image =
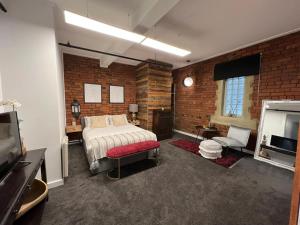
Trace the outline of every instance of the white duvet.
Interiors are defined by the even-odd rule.
[[[110,126],[103,128],[84,128],[83,133],[83,137],[85,142],[86,148],[87,157],[90,165],[91,170],[94,166],[93,164],[98,160],[105,157],[108,150],[114,147],[119,146],[135,143],[148,140],[157,140],[156,135],[149,131],[135,126],[130,124],[123,126]]]

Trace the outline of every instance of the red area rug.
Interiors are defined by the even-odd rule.
[[[215,160],[207,159],[208,160],[226,168],[229,168],[238,161],[242,158],[248,154],[245,153],[230,149],[227,150],[222,152],[222,158],[216,159]],[[191,152],[202,157],[199,153],[199,143],[196,143],[192,141],[183,139],[179,139],[171,142],[169,143],[186,151],[187,151]]]

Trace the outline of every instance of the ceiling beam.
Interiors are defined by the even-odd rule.
[[[139,8],[135,10],[135,13],[131,17],[131,23],[132,31],[142,34],[146,34],[159,20],[171,10],[180,0],[148,0],[141,4]],[[125,54],[130,47],[135,44],[133,43],[114,41],[105,51],[113,52],[119,54]],[[100,58],[101,66],[107,67],[118,58],[116,57],[106,56]]]

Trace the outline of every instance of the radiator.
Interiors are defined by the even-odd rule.
[[[63,139],[62,148],[62,171],[63,177],[68,177],[68,138],[66,135]]]

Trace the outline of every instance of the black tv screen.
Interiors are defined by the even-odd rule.
[[[272,135],[270,145],[283,149],[290,151],[296,152],[297,150],[297,140],[292,139],[284,137],[276,136],[277,135]]]
[[[8,112],[6,113],[1,113],[0,116],[0,180],[2,180],[9,171],[15,164],[19,159],[22,154],[20,137],[18,121],[17,114],[16,112]]]

